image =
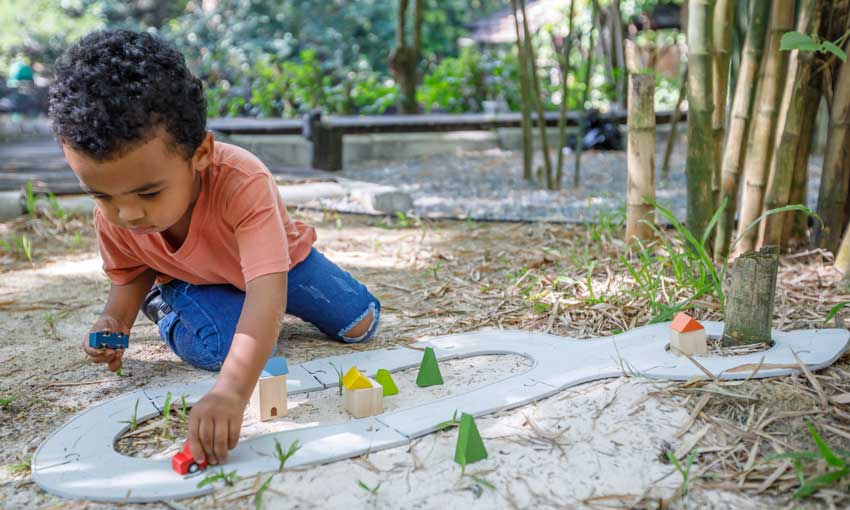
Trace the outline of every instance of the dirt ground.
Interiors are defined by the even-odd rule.
[[[490,457],[469,467],[464,477],[452,458],[458,431],[451,429],[417,439],[412,445],[326,465],[276,473],[257,502],[258,487],[269,475],[241,480],[232,487],[218,486],[212,496],[174,502],[118,505],[64,500],[45,493],[30,481],[28,459],[43,439],[70,416],[103,400],[142,387],[163,386],[210,376],[182,363],[159,339],[154,326],[140,315],[125,362],[123,378],[85,360],[80,344],[102,308],[107,289],[88,220],[63,218],[0,223],[0,238],[8,241],[0,253],[0,396],[4,399],[0,414],[0,505],[4,508],[314,508],[617,508],[846,508],[846,483],[824,488],[813,498],[798,500],[790,497],[799,484],[793,469],[768,458],[772,453],[815,449],[803,420],[813,421],[831,447],[849,449],[850,356],[843,357],[834,367],[808,378],[806,374],[730,386],[710,382],[660,383],[629,377],[586,384],[522,408],[476,419]],[[297,211],[294,215],[317,226],[320,250],[369,286],[383,300],[381,331],[367,346],[348,346],[326,339],[309,325],[288,318],[279,339],[279,350],[292,363],[359,350],[402,345],[422,337],[493,327],[519,328],[581,338],[609,335],[647,323],[653,313],[618,257],[625,251],[615,226],[432,222]],[[831,307],[850,298],[837,290],[838,277],[825,253],[809,252],[783,258],[775,317],[779,328],[821,327]],[[445,363],[445,386],[418,393],[411,390],[416,371],[404,371],[395,378],[402,390],[396,405],[407,405],[488,383],[524,369],[524,359],[510,356],[489,356]],[[267,431],[344,420],[329,390],[293,400],[296,413],[270,424],[245,423],[243,438]],[[160,456],[172,454],[180,425],[163,438],[145,434],[122,440],[117,447],[126,454]],[[707,295],[691,302],[698,319],[721,319],[720,307]],[[688,485],[667,458],[670,451],[684,463],[689,451],[695,452]],[[688,290],[671,284],[660,291],[672,302]],[[22,232],[29,234],[31,263],[19,240]],[[803,474],[809,479],[826,468],[815,464]],[[835,319],[842,328],[846,313],[840,311]]]

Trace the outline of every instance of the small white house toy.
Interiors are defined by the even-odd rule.
[[[286,416],[288,412],[287,405],[287,381],[288,367],[285,357],[275,357],[268,360],[254,389],[249,402],[251,413],[257,420],[266,421],[282,416]]]
[[[361,418],[383,413],[383,389],[382,385],[360,373],[356,367],[352,367],[343,378],[343,384],[345,388],[343,396],[343,403],[344,407],[350,414],[356,418]]]
[[[692,355],[703,355],[707,354],[707,340],[704,327],[697,321],[686,313],[679,312],[674,318],[670,326],[671,331],[670,344],[671,351],[675,354],[679,355],[683,354]]]

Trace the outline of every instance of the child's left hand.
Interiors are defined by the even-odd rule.
[[[188,439],[192,456],[199,462],[206,458],[211,465],[224,463],[227,459],[228,451],[237,445],[240,433],[244,410],[248,402],[234,392],[229,392],[225,390],[213,389],[202,398],[190,411],[188,425]]]

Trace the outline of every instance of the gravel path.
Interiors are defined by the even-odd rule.
[[[603,213],[624,209],[626,188],[626,152],[586,152],[582,157],[581,187],[572,190],[574,155],[566,155],[564,163],[564,190],[549,191],[522,178],[521,153],[495,149],[458,156],[445,155],[402,161],[363,162],[351,165],[340,173],[342,177],[394,186],[409,193],[414,200],[415,214],[423,217],[438,218],[452,217],[479,220],[540,220],[558,222],[597,221]],[[657,200],[667,206],[671,206],[678,218],[684,219],[686,207],[685,176],[685,147],[683,142],[674,150],[669,179],[657,179]],[[822,162],[822,157],[813,157],[810,163],[809,206],[815,207]],[[362,206],[352,201],[343,199],[325,199],[320,206],[343,212],[365,212]],[[661,165],[666,137],[660,137],[656,152],[656,165]]]

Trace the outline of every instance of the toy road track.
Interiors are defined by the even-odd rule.
[[[685,380],[706,374],[692,362],[667,351],[669,322],[639,328],[618,336],[585,340],[529,332],[490,330],[432,338],[406,347],[382,349],[314,360],[289,367],[288,394],[320,391],[338,385],[338,377],[331,363],[346,370],[353,365],[372,378],[380,367],[392,372],[418,366],[424,347],[433,347],[439,361],[492,354],[518,354],[531,360],[531,369],[469,392],[452,395],[409,408],[345,422],[271,433],[242,442],[231,452],[226,467],[244,476],[276,471],[280,462],[272,455],[276,440],[285,445],[297,440],[302,446],[287,462],[287,467],[307,466],[331,462],[408,444],[411,440],[435,431],[439,423],[452,419],[455,412],[465,412],[477,417],[537,401],[582,383],[629,374],[660,380]],[[118,502],[145,502],[193,497],[213,491],[209,486],[197,488],[198,478],[181,476],[172,471],[169,459],[156,460],[123,456],[114,450],[116,441],[129,427],[124,423],[139,400],[138,422],[159,415],[167,394],[185,394],[188,403],[195,403],[212,387],[213,380],[129,393],[77,414],[42,442],[32,461],[32,479],[47,492],[70,498]],[[795,355],[813,371],[832,364],[847,349],[850,332],[844,329],[773,331],[774,345],[767,351],[737,356],[697,356],[699,364],[720,379],[763,378],[790,374],[800,367]],[[719,335],[723,330],[722,322],[705,322],[708,335]]]

